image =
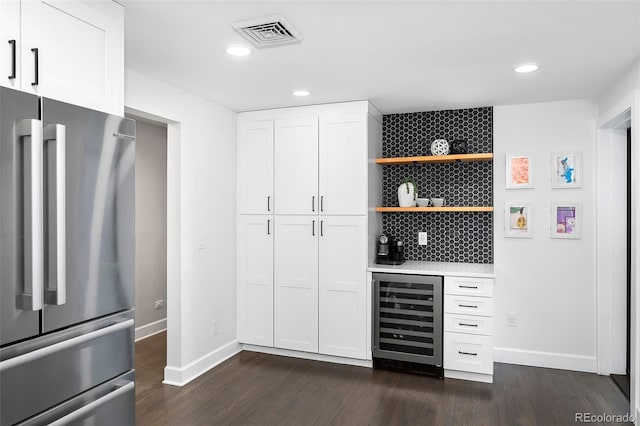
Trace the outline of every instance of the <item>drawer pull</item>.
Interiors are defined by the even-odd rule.
[[[473,324],[459,323],[459,326],[472,327],[478,327],[478,324]]]
[[[465,308],[469,308],[478,309],[478,306],[476,305],[469,305],[459,304],[459,307]]]
[[[478,354],[477,353],[473,353],[469,352],[458,351],[459,354],[463,355],[478,356]]]
[[[459,285],[459,288],[472,289],[478,289],[478,286],[473,286],[463,285]]]

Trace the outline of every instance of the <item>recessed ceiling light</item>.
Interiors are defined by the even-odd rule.
[[[241,57],[247,56],[251,54],[251,49],[245,46],[235,45],[226,48],[226,53],[232,56],[236,56]]]
[[[304,90],[297,90],[291,93],[295,96],[301,97],[308,96],[310,95],[310,91]]]
[[[527,64],[520,65],[515,68],[514,67],[514,72],[523,74],[524,73],[530,73],[538,70],[539,69],[539,65],[531,63]]]

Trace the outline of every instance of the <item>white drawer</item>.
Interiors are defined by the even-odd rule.
[[[444,280],[444,290],[445,294],[451,294],[486,297],[492,297],[493,295],[494,280],[490,278],[457,277],[447,276]]]
[[[449,332],[469,333],[470,334],[487,335],[491,336],[493,333],[493,317],[488,317],[473,315],[456,314],[444,313],[444,331]]]
[[[444,297],[444,313],[463,314],[485,316],[493,316],[493,298],[463,296],[446,294]]]
[[[478,373],[485,374],[493,374],[493,356],[492,337],[477,335],[445,332],[443,346],[443,365],[444,369]]]

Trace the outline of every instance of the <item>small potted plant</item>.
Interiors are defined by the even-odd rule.
[[[402,183],[398,189],[398,199],[400,207],[416,207],[417,191],[417,186],[412,178],[404,178]]]

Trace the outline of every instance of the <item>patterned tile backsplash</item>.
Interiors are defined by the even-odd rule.
[[[382,213],[383,231],[405,242],[405,257],[410,260],[480,263],[493,263],[493,213],[480,213],[445,212],[441,213]],[[383,157],[398,157],[430,155],[429,148],[433,140],[442,138],[450,142],[457,139],[466,139],[468,153],[484,153],[493,151],[493,109],[489,107],[479,108],[384,115],[383,120]],[[405,177],[412,177],[418,186],[418,196],[430,198],[445,198],[447,205],[468,206],[493,206],[493,162],[488,162],[447,163],[383,166],[383,206],[398,206],[397,189]],[[418,246],[418,231],[426,231],[428,235],[428,246]]]

